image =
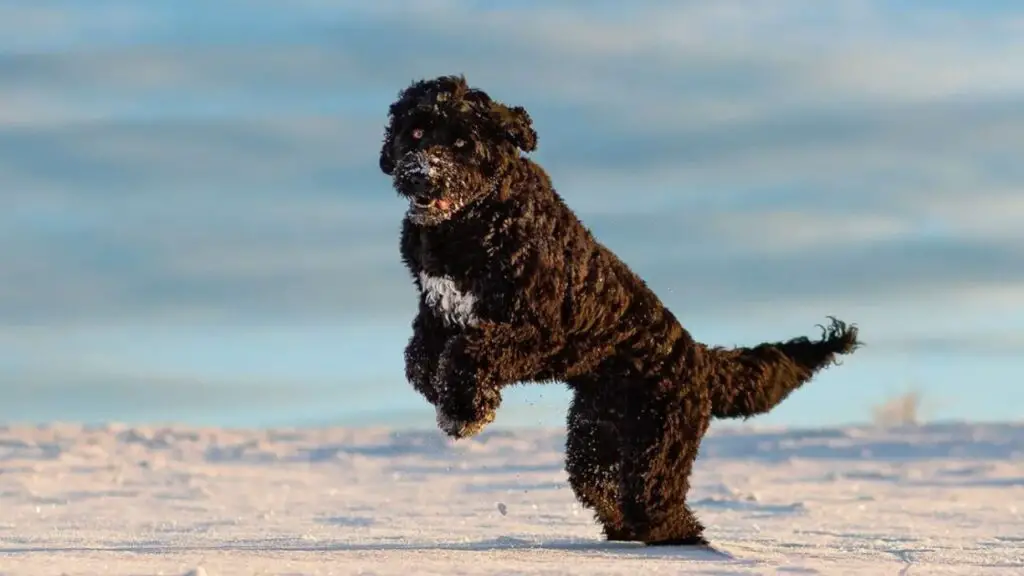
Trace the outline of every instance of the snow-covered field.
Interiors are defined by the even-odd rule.
[[[436,432],[337,429],[235,430],[192,428],[85,427],[69,425],[0,427],[0,574],[400,574],[911,574],[1024,574],[1024,425],[949,425],[883,430],[864,428],[808,430],[717,428],[706,441],[695,475],[694,507],[709,527],[708,536],[732,558],[675,549],[604,543],[588,512],[577,506],[562,470],[564,435],[558,430],[492,431],[475,440],[451,443]]]

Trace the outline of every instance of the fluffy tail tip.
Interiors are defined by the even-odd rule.
[[[848,324],[840,320],[833,316],[827,316],[830,321],[829,326],[818,325],[822,330],[822,342],[829,344],[835,354],[849,354],[860,348],[864,344],[858,339],[859,333],[858,328],[856,324]]]

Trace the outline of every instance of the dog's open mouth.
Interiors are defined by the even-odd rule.
[[[430,199],[417,197],[412,200],[413,206],[419,210],[424,211],[434,211],[447,212],[452,206],[452,202],[445,199]]]

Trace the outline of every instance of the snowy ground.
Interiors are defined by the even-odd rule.
[[[856,428],[816,430],[718,429],[705,443],[695,478],[694,506],[709,528],[709,537],[734,558],[602,542],[588,512],[577,507],[562,470],[564,434],[547,430],[488,433],[476,440],[451,444],[437,433],[334,429],[237,431],[217,429],[50,426],[0,427],[0,573],[7,574],[359,574],[911,574],[1024,574],[1024,426],[1020,425],[946,425],[886,431]]]

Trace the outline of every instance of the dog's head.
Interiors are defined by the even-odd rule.
[[[444,76],[416,82],[401,92],[397,101],[391,104],[379,161],[382,172],[392,177],[395,190],[410,203],[408,218],[421,225],[433,225],[449,219],[465,207],[495,190],[498,180],[508,167],[520,158],[520,151],[529,152],[535,150],[537,137],[528,114],[522,107],[510,107],[493,100],[482,90],[470,88],[463,76]]]

